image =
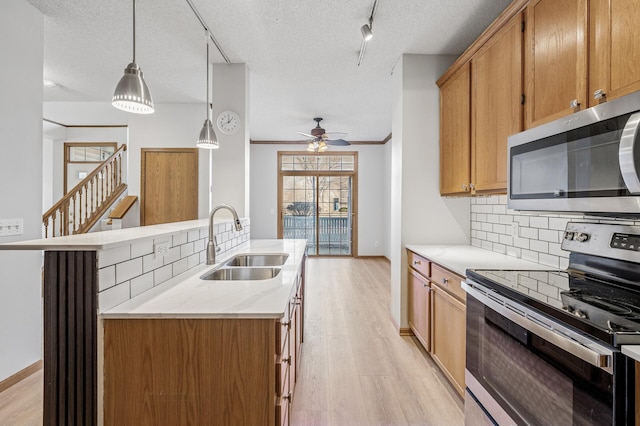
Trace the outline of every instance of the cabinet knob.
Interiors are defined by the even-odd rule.
[[[606,93],[601,89],[599,89],[595,91],[593,95],[594,97],[594,99],[601,99],[605,97],[606,97]]]
[[[442,283],[446,285],[447,283],[448,285],[449,280],[448,278],[442,278]]]
[[[283,396],[282,398],[289,401],[290,403],[291,401],[291,399],[292,395],[290,391],[289,393]]]
[[[421,265],[421,261],[419,260],[414,260],[413,263],[414,266]]]
[[[291,321],[284,321],[286,322],[282,322],[281,325],[286,327],[289,328],[290,328],[291,324]]]
[[[570,102],[570,108],[575,109],[579,107],[580,103],[578,99],[575,99]]]
[[[286,363],[290,365],[291,363],[291,356],[287,357],[282,359],[282,363]]]
[[[462,184],[461,187],[464,191],[467,191],[468,190],[468,186],[466,184]]]
[[[475,189],[475,185],[472,183],[470,183],[469,186],[471,190],[474,190]]]

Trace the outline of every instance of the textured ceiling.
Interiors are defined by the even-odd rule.
[[[369,42],[361,67],[356,66],[361,40],[360,28],[367,20],[373,2],[369,0],[192,0],[232,63],[248,63],[250,75],[251,138],[255,140],[297,140],[296,130],[308,132],[314,125],[313,117],[322,116],[325,130],[348,132],[350,140],[382,140],[390,133],[392,96],[391,71],[402,53],[431,54],[460,54],[494,19],[509,4],[510,0],[379,0],[373,26],[374,38]],[[131,57],[131,0],[27,0],[45,15],[44,78],[56,82],[58,87],[44,89],[44,101],[110,101],[115,86]],[[185,0],[137,0],[137,59],[156,103],[168,102],[205,103],[205,54],[204,31]],[[223,59],[212,46],[212,63],[224,63]]]

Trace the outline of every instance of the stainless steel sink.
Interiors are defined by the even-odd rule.
[[[280,273],[280,268],[267,268],[247,267],[245,268],[221,268],[210,271],[200,277],[200,279],[207,280],[263,280],[276,277]]]
[[[287,254],[239,254],[225,262],[225,265],[230,266],[245,266],[249,267],[264,266],[280,266],[284,265],[289,255]]]

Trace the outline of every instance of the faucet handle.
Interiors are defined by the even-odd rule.
[[[214,234],[213,241],[214,239],[215,252],[218,253],[221,251],[221,247],[218,246],[217,239],[215,235]]]

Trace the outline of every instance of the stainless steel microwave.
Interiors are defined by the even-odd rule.
[[[508,207],[515,210],[589,213],[610,216],[640,216],[640,91],[576,113],[569,116],[508,137]]]

